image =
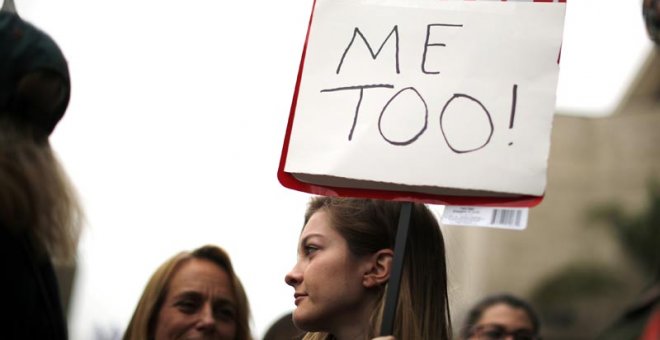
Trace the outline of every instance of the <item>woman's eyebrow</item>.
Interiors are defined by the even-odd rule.
[[[213,304],[217,306],[221,306],[224,307],[228,306],[234,309],[236,309],[236,305],[233,300],[223,297],[220,297],[213,299]]]
[[[187,299],[200,300],[204,299],[204,295],[197,291],[185,291],[175,295],[175,299]],[[231,298],[223,297],[217,297],[213,299],[213,304],[228,305],[235,307],[235,303]]]
[[[301,245],[306,243],[307,242],[311,239],[318,237],[319,238],[323,238],[323,235],[322,235],[318,233],[311,233],[302,238],[300,244],[301,242]]]
[[[202,294],[200,292],[194,291],[182,291],[184,292],[180,292],[175,295],[175,298],[189,298],[198,299],[202,298]]]

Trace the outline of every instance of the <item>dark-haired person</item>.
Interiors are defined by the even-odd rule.
[[[656,45],[660,45],[660,0],[643,0],[642,5],[642,13],[646,29],[649,37]]]
[[[466,340],[503,340],[507,339],[518,340],[540,340],[540,324],[537,314],[530,304],[520,298],[510,294],[499,294],[486,297],[473,306],[468,313],[465,323],[461,331],[461,339]]]
[[[13,2],[5,0],[0,15],[0,266],[3,271],[0,288],[3,293],[2,305],[5,312],[0,321],[0,339],[68,339],[67,324],[52,261],[65,265],[73,264],[81,217],[81,210],[76,196],[49,143],[49,137],[64,114],[69,102],[70,83],[67,63],[60,49],[48,35],[22,19],[13,10]]]

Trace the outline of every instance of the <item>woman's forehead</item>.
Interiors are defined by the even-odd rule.
[[[181,265],[181,266],[173,276],[170,282],[170,292],[173,294],[184,291],[193,291],[198,290],[231,293],[232,289],[231,281],[228,273],[222,268],[215,263],[209,260],[192,258]]]
[[[319,210],[312,214],[307,222],[303,228],[301,235],[301,237],[307,234],[323,232],[329,229],[333,229],[331,225],[330,215],[327,211],[323,210]]]
[[[309,239],[318,238],[326,240],[340,239],[344,239],[332,224],[329,213],[323,210],[319,210],[311,216],[301,232],[300,241],[302,243]]]
[[[531,321],[527,313],[524,309],[511,306],[505,303],[498,303],[485,309],[482,314],[477,324],[498,324],[517,329],[522,328],[527,328],[531,329],[533,326]]]

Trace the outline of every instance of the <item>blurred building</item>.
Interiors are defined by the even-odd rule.
[[[466,311],[471,305],[486,294],[505,291],[514,293],[531,299],[541,286],[561,272],[583,283],[568,284],[566,288],[556,287],[557,293],[564,289],[574,292],[581,287],[586,293],[568,297],[558,296],[556,302],[559,306],[571,303],[572,308],[555,308],[555,313],[545,313],[542,327],[544,339],[592,339],[619,315],[643,288],[646,282],[611,231],[588,218],[589,212],[599,205],[616,202],[626,211],[633,213],[643,210],[647,202],[649,181],[653,178],[660,180],[660,49],[656,48],[650,53],[625,97],[613,114],[600,118],[588,118],[569,115],[555,115],[548,171],[548,181],[545,199],[540,205],[530,210],[528,228],[523,232],[494,229],[444,227],[449,250],[451,293],[455,329],[461,325]],[[610,286],[604,287],[598,285],[609,279]],[[592,274],[584,273],[593,270]]]

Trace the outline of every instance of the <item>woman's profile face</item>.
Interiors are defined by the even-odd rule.
[[[207,260],[193,258],[185,263],[179,268],[170,281],[167,293],[158,314],[155,330],[155,340],[186,339],[203,339],[234,340],[236,336],[237,325],[236,318],[236,304],[232,286],[228,274],[216,264]]]
[[[310,217],[299,238],[297,262],[293,269],[286,275],[285,282],[294,288],[294,301],[296,308],[293,312],[293,321],[297,327],[307,331],[318,331],[331,332],[341,325],[358,322],[364,318],[366,288],[362,284],[363,274],[368,268],[368,258],[357,258],[349,252],[348,245],[345,239],[333,228],[327,212],[323,210],[319,210]]]

